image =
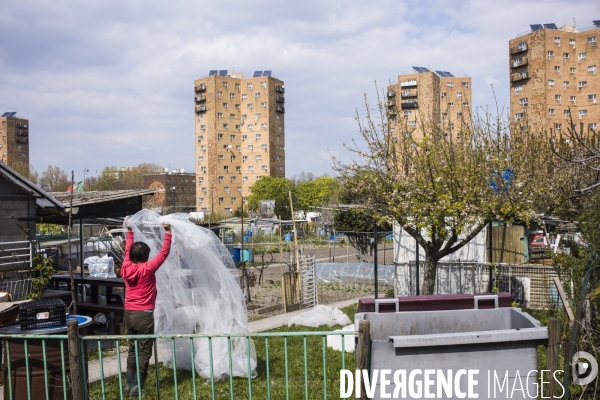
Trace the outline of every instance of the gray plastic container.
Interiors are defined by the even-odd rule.
[[[478,299],[475,298],[475,309],[443,311],[379,313],[366,313],[356,314],[355,321],[357,331],[360,318],[370,320],[371,349],[370,356],[370,376],[376,370],[392,370],[386,378],[392,382],[387,387],[387,393],[394,394],[394,371],[405,370],[407,382],[412,370],[435,370],[437,375],[441,372],[447,377],[451,369],[453,381],[459,370],[480,370],[473,378],[478,382],[472,385],[473,392],[481,399],[494,398],[510,398],[514,399],[537,398],[538,365],[537,346],[547,343],[548,332],[546,327],[541,327],[539,322],[526,313],[514,308],[477,309]],[[441,390],[441,396],[437,396],[438,376],[433,374],[433,386],[429,385],[429,392],[440,398],[448,399],[459,398],[453,384],[452,396],[446,396],[445,390]],[[458,387],[469,399],[467,375],[460,377]],[[399,398],[426,398],[423,386],[421,396],[410,396],[407,383],[406,397]],[[382,398],[379,377],[374,399]],[[415,377],[424,385],[426,377],[422,374]],[[545,375],[543,380],[547,381],[553,377]],[[504,380],[504,388],[500,389]]]

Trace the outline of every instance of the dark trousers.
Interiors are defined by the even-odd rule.
[[[132,310],[124,310],[124,323],[127,331],[127,335],[146,334],[154,334],[154,319],[153,312],[138,311]],[[140,373],[147,373],[150,357],[151,359],[154,339],[138,339],[138,344],[139,366]],[[135,341],[130,339],[130,343],[127,361],[127,370],[137,370],[137,366],[135,350]]]

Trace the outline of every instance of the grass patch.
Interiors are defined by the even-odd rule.
[[[328,348],[324,345],[322,337],[318,336],[287,337],[288,384],[286,387],[284,337],[269,337],[268,342],[270,387],[271,399],[286,399],[286,388],[291,399],[305,398],[305,389],[308,388],[308,399],[324,399],[324,381],[326,384],[327,398],[339,398],[339,372],[342,367],[342,353]],[[193,399],[193,385],[195,380],[197,399],[210,399],[212,395],[210,381],[199,376],[193,377],[190,371],[177,370],[177,390],[180,399]],[[267,366],[265,338],[254,338],[257,358],[257,376],[251,380],[252,386],[252,397],[258,399],[267,399]],[[174,371],[161,365],[158,368],[161,399],[175,399]],[[151,365],[143,393],[145,399],[157,399],[156,369]],[[247,378],[233,378],[233,391],[235,400],[249,398],[249,383]],[[269,332],[303,332],[328,331],[341,328],[341,326],[314,328],[294,325],[280,327]],[[117,399],[121,397],[117,376],[105,379],[105,395],[107,399]],[[231,399],[229,379],[221,382],[215,382],[215,399]],[[102,388],[99,381],[90,386],[90,399],[102,399]],[[355,369],[354,353],[345,353],[344,367],[351,370]],[[357,310],[357,304],[341,309],[352,321]],[[304,341],[306,340],[306,365],[304,359]],[[126,393],[124,398],[131,398]]]

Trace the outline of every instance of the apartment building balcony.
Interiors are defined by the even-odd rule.
[[[387,93],[387,97],[390,98],[395,97],[396,94],[394,90],[389,90]]]
[[[197,92],[201,91],[205,91],[206,89],[206,85],[207,84],[203,83],[202,84],[195,86],[195,91]]]
[[[28,134],[28,132],[23,130],[19,130],[21,129],[17,130],[17,135],[20,136],[27,136]]]
[[[285,113],[285,108],[282,106],[277,106],[276,108],[276,112],[281,113]]]
[[[410,81],[401,82],[400,85],[402,87],[413,87],[417,86],[417,81],[415,80],[408,80]]]
[[[412,98],[417,97],[417,89],[411,89],[407,90],[403,90],[401,94],[401,97],[404,98]]]
[[[17,126],[17,128],[26,128],[24,129],[28,128],[28,125],[26,123],[19,123],[15,126]]]
[[[418,108],[418,104],[417,101],[403,101],[401,104],[401,108],[404,109],[416,109]]]
[[[206,109],[206,104],[195,105],[195,112],[199,113],[200,112],[206,112],[207,108]]]
[[[397,115],[397,112],[396,107],[390,107],[392,108],[388,108],[387,113],[389,116],[393,116]]]
[[[520,73],[516,73],[511,75],[511,82],[515,82],[528,79],[530,78],[530,76],[527,70]]]
[[[387,107],[394,107],[396,105],[396,101],[394,100],[388,100],[387,103]]]
[[[527,51],[528,50],[528,46],[525,44],[526,45],[521,45],[510,47],[509,50],[510,55],[516,54]]]
[[[510,68],[516,68],[528,65],[528,57],[521,57],[520,60],[511,60],[510,64]]]
[[[285,99],[284,96],[280,95],[276,95],[276,102],[283,103],[285,103]]]
[[[195,97],[195,102],[198,103],[205,101],[206,101],[206,95],[204,94],[200,94],[196,96]]]
[[[285,92],[284,86],[280,85],[277,85],[275,88],[276,92],[282,93],[286,93]]]
[[[17,138],[16,141],[16,143],[22,144],[26,144],[28,143],[28,139],[26,138]]]

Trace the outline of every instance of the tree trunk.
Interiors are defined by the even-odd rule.
[[[426,254],[425,261],[423,283],[420,295],[430,295],[434,294],[435,284],[436,280],[437,266],[438,260],[431,256]]]

